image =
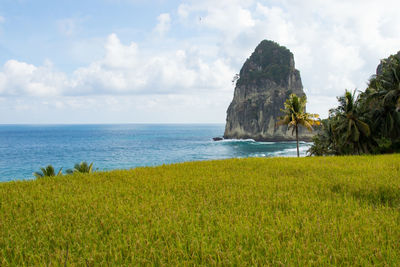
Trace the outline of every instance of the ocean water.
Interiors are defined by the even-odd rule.
[[[94,162],[94,168],[99,170],[128,169],[140,166],[153,166],[187,161],[208,160],[230,158],[259,157],[296,156],[296,142],[255,142],[251,140],[226,140],[218,142],[212,141],[212,137],[222,136],[224,129],[224,124],[159,124],[125,124],[123,125],[0,125],[0,181],[20,180],[33,178],[33,172],[49,164],[53,165],[57,171],[61,167],[65,170],[73,167],[74,164],[83,161]],[[301,142],[300,147],[301,155],[305,155],[310,143]]]

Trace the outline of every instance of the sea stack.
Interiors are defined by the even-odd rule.
[[[290,50],[272,41],[264,40],[257,47],[241,68],[234,92],[234,97],[227,111],[227,117],[224,138],[229,139],[253,139],[257,141],[292,141],[296,139],[289,130],[287,126],[282,126],[276,127],[276,123],[282,115],[281,109],[284,108],[284,103],[290,94],[294,93],[299,96],[305,96],[302,84],[300,73],[295,67],[294,57]],[[299,131],[299,139],[306,141],[310,140],[314,134],[308,133],[304,128]]]

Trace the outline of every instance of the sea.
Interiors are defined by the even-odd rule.
[[[62,166],[64,171],[73,167],[75,163],[85,161],[89,163],[93,162],[95,170],[130,169],[142,166],[153,166],[190,161],[199,161],[232,158],[263,157],[296,157],[296,142],[256,142],[252,140],[225,140],[216,142],[212,140],[213,137],[222,136],[224,131],[224,124],[126,124],[112,125],[0,125],[0,182],[16,180],[34,179],[33,173],[50,164],[58,171]],[[300,142],[300,149],[301,156],[305,156],[312,143]]]

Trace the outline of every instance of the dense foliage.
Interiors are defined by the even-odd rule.
[[[382,61],[377,70],[377,74],[371,77],[367,89],[356,98],[355,95],[346,90],[345,95],[338,98],[339,104],[338,108],[330,110],[329,118],[323,122],[323,127],[321,131],[314,139],[314,143],[309,152],[313,155],[327,155],[392,153],[400,151],[400,52]]]
[[[71,175],[26,181],[0,183],[0,266],[7,266],[90,266],[125,266],[148,265],[186,266],[190,265],[205,266],[223,265],[234,266],[252,265],[269,266],[397,266],[400,261],[399,241],[400,237],[399,215],[400,201],[400,155],[378,156],[319,157],[299,158],[259,158],[187,163],[125,171],[97,172],[90,174],[75,173]]]
[[[316,120],[319,116],[316,114],[311,114],[306,112],[306,105],[307,101],[306,96],[299,97],[295,94],[290,94],[288,99],[284,103],[284,109],[281,109],[284,115],[280,117],[280,121],[278,121],[277,125],[288,125],[288,130],[292,129],[292,136],[295,132],[296,136],[297,150],[297,155],[299,158],[299,142],[298,129],[301,125],[310,131],[314,130],[311,126],[320,124],[320,122]]]
[[[237,81],[237,85],[248,84],[254,82],[259,82],[263,79],[267,79],[273,81],[277,84],[286,85],[288,76],[289,76],[291,68],[291,60],[293,56],[291,52],[287,48],[269,40],[263,40],[257,47],[250,57],[245,63],[241,70],[239,77],[240,77]]]

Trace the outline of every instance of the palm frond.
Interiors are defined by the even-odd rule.
[[[90,164],[84,161],[85,162],[77,163],[75,164],[73,172],[86,173],[91,173],[93,170],[93,162]]]
[[[34,172],[33,175],[37,178],[47,177],[51,177],[56,176],[55,170],[53,166],[51,165],[46,166],[48,167],[42,167],[40,168],[40,172]],[[62,175],[62,169],[61,167],[57,174],[57,176]]]
[[[287,116],[280,117],[280,119],[276,124],[277,126],[286,125],[291,121],[289,116],[285,115]]]
[[[393,67],[392,70],[393,75],[395,79],[395,82],[399,83],[400,82],[399,77],[397,74],[397,72],[396,68]]]
[[[308,131],[312,132],[313,129],[311,123],[307,120],[302,120],[298,123],[301,125],[307,128]]]
[[[353,121],[352,120],[348,120],[347,134],[347,138],[349,138],[351,135],[351,130],[353,125]]]
[[[354,142],[358,142],[360,137],[360,132],[357,127],[354,127],[353,136],[353,140]]]
[[[38,172],[34,172],[33,174],[36,178],[40,178],[44,177],[43,174],[43,173]]]
[[[89,170],[88,168],[90,174],[91,172],[92,174],[93,166],[93,161],[89,166]]]
[[[370,128],[368,124],[358,119],[355,122],[357,126],[356,128],[357,128],[367,137],[371,136],[370,135]]]

